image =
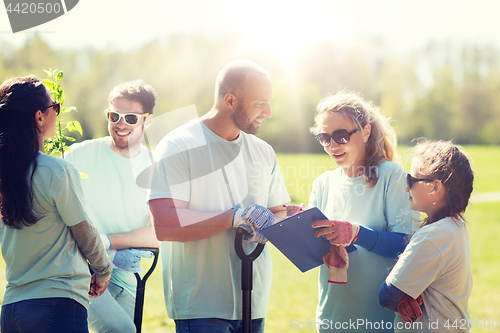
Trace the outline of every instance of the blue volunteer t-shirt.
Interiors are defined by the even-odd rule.
[[[29,299],[62,297],[73,299],[88,309],[89,301],[90,274],[87,262],[80,252],[68,226],[73,226],[87,219],[83,203],[83,195],[80,183],[80,176],[74,165],[62,159],[39,153],[37,160],[38,164],[33,177],[34,209],[37,215],[43,217],[36,224],[19,229],[9,228],[2,224],[0,228],[0,240],[3,257],[6,263],[6,274],[7,284],[3,304],[8,304]]]
[[[115,153],[109,145],[110,137],[104,137],[75,144],[70,147],[73,152],[66,152],[65,158],[76,166],[80,172],[84,173],[87,177],[82,180],[82,187],[85,195],[87,211],[89,218],[101,234],[124,233],[148,226],[150,213],[146,200],[147,190],[138,186],[135,178],[150,165],[150,151],[142,146],[138,156],[131,158],[126,158]],[[135,298],[137,281],[133,273],[114,269],[110,281],[122,287]]]
[[[376,230],[410,234],[417,229],[420,221],[419,215],[410,209],[409,197],[406,191],[406,173],[398,164],[384,160],[375,170],[378,175],[378,183],[370,189],[363,177],[348,178],[341,168],[326,172],[318,177],[314,182],[309,205],[317,207],[330,219],[335,218],[343,219],[351,222],[357,222],[362,225]],[[347,273],[347,284],[340,284],[328,283],[328,268],[323,264],[320,269],[319,280],[319,303],[317,309],[317,321],[325,324],[319,328],[321,332],[335,331],[335,325],[342,327],[341,332],[392,332],[392,329],[385,330],[380,327],[382,321],[392,323],[394,319],[394,313],[380,307],[378,300],[378,292],[380,284],[389,273],[396,260],[384,257],[369,251],[356,244],[357,250],[349,253],[349,265]],[[380,329],[370,329],[370,326],[351,326],[352,321],[358,323],[358,319],[373,324],[378,323]]]
[[[255,204],[270,207],[282,205],[290,200],[273,150],[268,144],[254,136],[241,132],[236,140],[226,141],[207,128],[199,119],[195,119],[171,132],[161,141],[155,150],[156,174],[149,199],[172,198],[188,202],[188,209],[206,212],[227,210],[234,207],[239,208]],[[231,320],[241,319],[241,261],[235,253],[234,246],[236,228],[232,228],[224,232],[198,241],[184,242],[161,242],[161,252],[166,306],[170,318],[177,319],[208,318],[219,318]],[[270,255],[267,246],[253,264],[252,318],[262,318],[266,316],[272,276],[272,268]],[[255,243],[245,243],[247,254],[255,247]],[[191,225],[193,221],[180,220],[181,226]]]

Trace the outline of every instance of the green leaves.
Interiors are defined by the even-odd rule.
[[[57,117],[56,130],[56,136],[45,141],[45,151],[48,155],[64,157],[64,152],[69,150],[72,151],[67,144],[67,142],[74,142],[75,138],[66,135],[64,131],[77,132],[83,135],[82,127],[78,121],[74,120],[66,122],[62,120],[65,113],[70,112],[75,112],[78,110],[74,107],[62,107],[65,100],[64,91],[58,82],[63,78],[63,71],[50,69],[44,71],[50,78],[44,80],[44,84],[50,92],[53,99],[61,104],[61,110],[59,116]]]
[[[70,132],[72,132],[76,131],[80,133],[80,135],[83,135],[82,127],[78,121],[72,121],[68,123],[66,127]]]

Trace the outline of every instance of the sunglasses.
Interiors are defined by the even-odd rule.
[[[408,189],[411,189],[413,185],[414,184],[421,181],[431,182],[435,180],[431,179],[426,179],[416,178],[412,176],[408,173],[407,174],[407,185]]]
[[[125,114],[112,111],[109,108],[105,111],[108,122],[113,123],[118,123],[122,117],[127,125],[137,125],[139,121],[140,118],[149,116],[151,114],[147,113],[141,114],[129,113],[125,113]]]
[[[320,133],[317,135],[317,139],[322,146],[327,147],[331,145],[331,140],[335,141],[338,144],[345,144],[349,142],[350,140],[350,136],[359,130],[357,128],[350,132],[346,131],[348,130],[342,129],[333,132],[332,135],[330,135],[326,133]]]
[[[57,116],[59,116],[60,112],[60,103],[56,101],[51,105],[41,109],[42,110],[43,110],[53,107],[54,110]]]

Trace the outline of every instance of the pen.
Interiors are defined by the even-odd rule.
[[[286,207],[291,206],[293,205],[283,205],[284,208],[288,208]],[[303,211],[303,209],[301,206],[300,211]]]

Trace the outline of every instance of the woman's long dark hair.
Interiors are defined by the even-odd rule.
[[[35,115],[37,111],[47,106],[47,91],[42,81],[32,76],[17,77],[6,80],[0,86],[0,217],[4,225],[17,229],[35,224],[40,218],[33,210],[33,199],[32,178],[37,166],[37,157],[39,153],[39,139],[40,134]]]

